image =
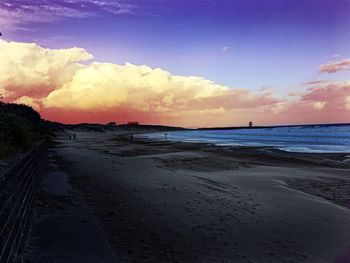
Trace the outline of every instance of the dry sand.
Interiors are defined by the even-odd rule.
[[[304,262],[317,263],[330,262],[350,248],[350,178],[348,158],[345,154],[295,154],[276,151],[270,148],[225,148],[202,144],[193,144],[143,141],[135,139],[132,143],[128,141],[128,136],[118,136],[118,132],[99,133],[87,132],[77,132],[77,141],[69,141],[62,135],[58,137],[55,152],[60,165],[69,175],[72,183],[82,191],[89,206],[95,213],[115,253],[121,262],[248,262],[265,263]]]

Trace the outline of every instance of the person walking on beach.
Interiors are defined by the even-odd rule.
[[[76,135],[77,134],[73,133],[73,139],[76,140]]]

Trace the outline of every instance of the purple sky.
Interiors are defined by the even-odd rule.
[[[76,46],[85,48],[94,55],[96,61],[142,64],[161,68],[180,75],[199,75],[224,85],[258,90],[265,87],[274,88],[278,93],[285,94],[292,90],[304,89],[302,83],[312,80],[318,80],[327,77],[318,73],[319,66],[333,59],[339,60],[350,56],[350,1],[333,0],[329,1],[320,0],[314,1],[295,0],[262,1],[186,0],[182,1],[168,0],[127,0],[121,1],[99,0],[1,0],[0,5],[0,29],[6,39],[17,41],[34,42],[46,47],[62,48]],[[337,80],[349,79],[349,70],[331,77]]]

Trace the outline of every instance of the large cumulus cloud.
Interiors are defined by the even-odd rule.
[[[91,63],[93,64],[77,70],[70,81],[64,84],[61,88],[54,91],[45,99],[44,104],[48,107],[54,107],[70,109],[110,109],[119,106],[123,106],[133,109],[137,109],[142,111],[170,113],[174,111],[198,110],[223,108],[227,109],[256,106],[274,103],[276,99],[270,98],[270,94],[265,94],[257,95],[243,89],[231,89],[200,77],[188,77],[172,75],[168,72],[158,68],[154,69],[147,66],[138,66],[130,64],[121,65],[102,63]]]
[[[173,125],[194,126],[206,126],[243,125],[252,120],[259,124],[270,124],[324,121],[322,122],[346,121],[350,112],[350,83],[314,82],[311,88],[291,100],[287,98],[279,98],[272,92],[267,90],[256,93],[246,89],[229,87],[215,83],[202,77],[188,76],[177,76],[159,68],[154,69],[144,65],[134,65],[130,64],[120,65],[108,63],[81,63],[93,57],[86,50],[77,48],[59,50],[45,49],[35,44],[18,43],[1,41],[0,46],[1,57],[0,64],[0,91],[8,101],[15,101],[31,105],[40,111],[45,118],[65,122],[95,122],[139,120],[144,123],[157,123]]]
[[[234,89],[217,84],[204,78],[191,76],[187,77],[173,75],[159,68],[153,69],[147,66],[138,66],[130,64],[122,65],[103,63],[94,63],[90,65],[76,70],[71,80],[58,89],[50,93],[43,101],[43,105],[47,108],[54,108],[75,111],[83,110],[97,112],[114,112],[118,119],[126,122],[125,115],[120,112],[129,112],[129,118],[138,118],[143,115],[142,121],[148,122],[150,117],[153,116],[152,121],[171,124],[200,125],[209,125],[214,122],[218,122],[217,117],[235,109],[244,109],[250,111],[255,107],[269,107],[279,103],[280,99],[275,98],[269,93],[255,94],[245,89]]]
[[[84,49],[76,48],[56,50],[43,48],[35,44],[28,44],[12,42],[8,42],[0,40],[0,92],[10,100],[15,100],[26,95],[33,98],[39,98],[47,96],[50,92],[58,88],[71,79],[72,75],[80,66],[77,62],[91,59],[92,55],[86,52]]]

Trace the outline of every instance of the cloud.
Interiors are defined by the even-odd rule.
[[[222,52],[225,52],[229,50],[231,48],[227,46],[226,46],[222,48]]]
[[[325,101],[317,101],[313,103],[313,108],[319,110],[321,110],[325,107],[326,103]]]
[[[28,104],[39,110],[44,118],[68,123],[89,122],[106,122],[110,121],[125,122],[129,120],[137,120],[143,123],[154,123],[192,127],[197,126],[212,126],[245,125],[251,120],[260,125],[268,124],[349,121],[350,111],[350,82],[316,82],[309,88],[295,97],[279,98],[268,88],[255,93],[248,89],[224,86],[199,76],[179,76],[158,68],[152,68],[145,65],[117,64],[86,61],[94,57],[82,48],[58,49],[46,49],[34,44],[0,41],[0,92],[7,100]]]
[[[330,81],[324,80],[315,80],[313,81],[309,81],[304,83],[304,85],[311,85],[324,84]]]
[[[40,105],[39,101],[35,98],[34,98],[27,96],[23,96],[14,101],[16,103],[21,104],[25,104],[30,106],[34,108],[35,110],[40,111]]]
[[[49,94],[42,102],[45,108],[65,109],[74,112],[84,111],[103,112],[115,112],[115,118],[126,122],[124,111],[131,118],[135,118],[144,122],[149,122],[151,117],[154,122],[160,122],[164,124],[183,125],[191,125],[194,121],[199,125],[210,125],[217,117],[233,110],[245,110],[249,111],[253,108],[258,109],[276,104],[281,101],[266,93],[255,94],[245,89],[234,89],[220,85],[201,77],[173,75],[159,68],[153,69],[145,65],[139,66],[131,64],[119,65],[107,63],[93,63],[76,71],[71,80]]]
[[[346,97],[346,107],[350,112],[350,95]]]
[[[15,100],[24,96],[29,96],[35,98],[46,97],[50,92],[59,87],[71,79],[72,73],[82,66],[76,62],[85,61],[91,59],[92,55],[80,48],[60,49],[46,49],[32,43],[26,43],[7,42],[0,39],[0,92],[10,100]]]
[[[133,4],[131,4],[125,1],[107,0],[66,0],[66,2],[75,3],[79,3],[82,5],[89,5],[97,7],[106,12],[107,12],[119,15],[120,14],[134,14],[134,12],[137,8],[138,7]]]
[[[125,14],[133,14],[136,7],[133,5],[124,1],[104,0],[59,0],[55,1],[45,0],[22,0],[6,1],[0,1],[0,21],[3,28],[7,30],[30,29],[31,23],[46,22],[55,22],[63,19],[72,18],[77,18],[79,19],[97,16],[108,13],[116,15]]]
[[[341,71],[350,70],[350,59],[345,59],[343,60],[334,62],[330,62],[326,64],[320,66],[320,73],[333,73]]]
[[[323,123],[350,122],[350,109],[349,105],[350,89],[350,81],[345,81],[341,82],[333,82],[327,83],[322,86],[316,86],[308,89],[300,96],[299,100],[294,102],[283,112],[282,117],[288,116],[288,117],[292,123]]]

